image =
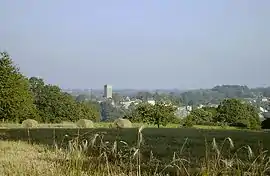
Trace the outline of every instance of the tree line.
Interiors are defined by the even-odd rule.
[[[257,108],[250,104],[237,99],[231,98],[233,99],[225,99],[221,102],[217,108],[213,107],[209,107],[197,108],[193,109],[187,117],[182,119],[177,117],[176,113],[177,108],[171,104],[167,104],[161,101],[153,105],[148,103],[141,103],[135,106],[135,107],[130,114],[124,117],[134,122],[139,122],[157,125],[158,128],[162,125],[165,126],[169,123],[177,123],[187,127],[191,127],[194,125],[220,126],[232,126],[241,128],[252,129],[260,129],[261,121],[260,123],[259,112]]]
[[[98,105],[88,101],[82,101],[84,102],[77,101],[69,94],[62,91],[59,87],[55,85],[45,84],[43,80],[39,78],[34,77],[28,78],[21,73],[18,67],[16,67],[11,58],[7,52],[1,52],[0,55],[0,117],[2,121],[13,122],[17,122],[19,123],[28,118],[34,119],[40,122],[47,123],[55,123],[65,121],[76,121],[80,119],[88,119],[98,121],[100,118],[99,107]]]
[[[225,99],[221,102],[217,108],[213,107],[205,107],[198,109],[194,109],[184,121],[183,125],[187,126],[200,125],[212,125],[227,126],[231,126],[250,129],[259,129],[261,124],[258,109],[254,106],[248,103],[242,101],[238,99],[230,98],[232,99]]]

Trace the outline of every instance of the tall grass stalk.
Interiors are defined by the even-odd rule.
[[[135,152],[134,151],[134,156],[138,157],[137,158],[137,168],[138,168],[137,172],[137,176],[141,176],[141,154],[140,149],[143,138],[142,133],[142,131],[144,127],[142,126],[138,129],[137,138],[137,148]]]

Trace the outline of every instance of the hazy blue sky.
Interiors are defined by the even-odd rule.
[[[0,0],[0,50],[8,51],[23,73],[28,76],[39,76],[44,78],[48,83],[57,84],[64,88],[102,88],[105,83],[111,84],[116,88],[177,88],[181,89],[210,87],[220,84],[245,84],[249,86],[257,86],[270,85],[270,0],[121,0]]]

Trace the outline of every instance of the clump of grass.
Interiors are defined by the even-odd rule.
[[[37,128],[38,126],[38,122],[35,120],[31,119],[27,119],[22,122],[22,126],[25,128]]]
[[[77,127],[82,128],[93,128],[94,127],[94,123],[90,120],[86,119],[81,119],[77,121]]]
[[[260,150],[256,157],[254,152],[248,144],[237,149],[235,148],[234,143],[232,139],[228,137],[220,144],[213,138],[211,149],[206,148],[206,155],[204,161],[201,166],[200,173],[206,175],[264,175],[270,175],[270,157],[266,155],[268,151]],[[225,146],[227,141],[227,147]]]
[[[116,119],[113,124],[113,127],[120,128],[131,128],[132,127],[132,123],[127,119],[119,118],[120,119]]]

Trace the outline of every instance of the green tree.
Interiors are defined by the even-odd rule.
[[[34,102],[39,112],[40,117],[42,122],[48,123],[49,122],[54,123],[58,123],[64,121],[76,121],[80,119],[84,119],[99,120],[99,110],[89,102],[83,101],[77,102],[70,94],[63,92],[58,86],[52,85],[46,85],[42,79],[33,77],[29,79],[31,90],[35,98]]]
[[[213,120],[213,116],[212,113],[203,109],[194,109],[194,111],[193,109],[189,115],[188,120],[190,120],[194,123],[192,124],[203,125],[207,125],[211,124]]]
[[[145,122],[143,123],[153,124],[158,126],[159,129],[160,125],[166,126],[169,122],[173,122],[176,118],[175,114],[176,108],[173,106],[160,101],[158,102],[156,102],[155,105],[152,105],[148,103],[140,103],[135,110],[134,115],[134,121]]]
[[[75,101],[72,96],[66,93],[61,92],[61,89],[57,86],[51,85],[47,85],[41,86],[40,84],[41,91],[36,93],[34,89],[35,101],[36,107],[38,108],[42,121],[46,123],[51,122],[51,123],[65,121],[73,121],[78,120],[79,116],[77,116],[78,110]]]
[[[28,118],[38,119],[37,112],[33,102],[34,102],[33,97],[30,91],[29,83],[26,77],[20,73],[18,68],[14,65],[12,60],[9,55],[5,52],[1,52],[0,55],[0,118],[3,120],[20,122]]]
[[[247,103],[242,102],[241,100],[235,99],[226,99],[218,106],[217,111],[217,116],[215,117],[215,121],[217,122],[221,122],[227,124],[231,126],[235,126],[253,129],[258,128],[260,124],[259,115],[257,109],[253,106]]]
[[[79,117],[82,119],[87,119],[92,120],[96,122],[100,121],[100,111],[99,106],[98,106],[90,101],[83,101],[85,102],[81,102],[77,103]]]
[[[153,114],[153,105],[150,104],[146,102],[142,102],[142,103],[137,104],[133,111],[132,112],[132,119],[129,119],[133,122],[141,122],[148,123],[150,118],[152,118]]]
[[[249,119],[249,123],[248,128],[253,129],[260,129],[261,127],[261,123],[259,115],[259,110],[254,106],[248,103],[244,104],[246,105],[247,113],[248,111],[247,116],[248,121]]]
[[[203,107],[202,109],[205,111],[209,112],[210,114],[211,112],[212,117],[215,117],[217,114],[217,108],[213,107]]]
[[[176,119],[175,113],[176,109],[177,108],[171,105],[167,104],[166,104],[162,102],[157,102],[154,106],[154,116],[151,116],[153,117],[149,119],[149,123],[154,124],[158,126],[159,129],[160,125],[166,126],[169,122],[171,122],[175,119]]]

